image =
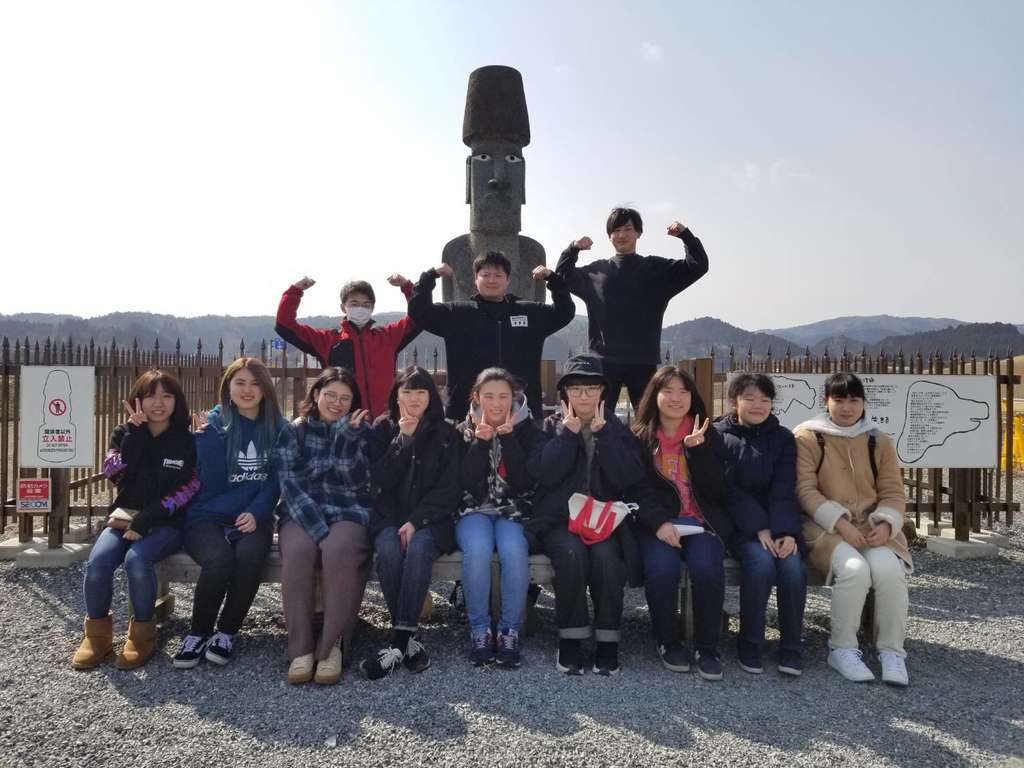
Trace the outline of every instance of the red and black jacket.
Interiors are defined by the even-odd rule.
[[[372,321],[362,330],[347,320],[341,321],[339,329],[322,329],[300,324],[297,320],[297,313],[304,291],[292,286],[284,292],[277,310],[275,332],[288,343],[318,359],[322,367],[342,366],[354,374],[359,388],[361,406],[369,411],[371,419],[387,412],[387,399],[394,381],[397,354],[419,334],[419,329],[408,316],[383,326],[376,326]],[[401,289],[408,299],[412,291],[411,283],[407,283]]]

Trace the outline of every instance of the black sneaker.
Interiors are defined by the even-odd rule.
[[[181,648],[173,658],[173,667],[181,669],[191,669],[198,665],[209,642],[209,638],[202,636],[189,634],[184,638]]]
[[[671,671],[679,673],[689,672],[692,664],[692,657],[688,649],[681,643],[677,641],[664,645],[658,644],[658,654],[664,666]]]
[[[232,659],[233,653],[233,637],[225,633],[217,632],[212,636],[206,649],[205,656],[206,660],[224,666]]]
[[[720,659],[714,653],[703,653],[697,650],[696,657],[696,663],[697,671],[701,678],[711,681],[718,681],[723,679],[723,668]]]
[[[411,672],[418,673],[422,672],[430,667],[430,660],[423,644],[413,637],[408,640],[408,644],[402,661],[406,669]]]
[[[593,667],[593,673],[605,676],[610,676],[618,674],[621,670],[618,658],[618,650],[619,644],[616,642],[597,642],[596,646],[595,661]]]
[[[763,673],[762,651],[761,646],[747,641],[742,638],[737,638],[737,653],[738,663],[741,669],[746,672],[752,674],[759,674]]]
[[[507,630],[499,633],[497,640],[497,649],[496,662],[499,667],[505,669],[513,669],[518,668],[521,664],[521,655],[519,647],[519,633],[514,630]]]
[[[475,666],[482,666],[491,664],[495,662],[495,655],[494,636],[489,628],[486,632],[474,635],[471,639],[472,647],[470,653],[471,660]]]
[[[391,674],[402,661],[403,655],[399,648],[387,647],[378,652],[375,657],[361,661],[359,667],[361,673],[367,680],[378,680]]]
[[[802,674],[802,657],[800,653],[795,651],[780,650],[778,656],[778,663],[777,667],[779,672],[786,675],[797,677]]]
[[[559,643],[559,647],[556,658],[556,669],[564,674],[578,676],[583,674],[583,659],[582,654],[581,641],[577,639],[562,639]]]

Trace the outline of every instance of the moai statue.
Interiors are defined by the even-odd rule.
[[[529,121],[522,78],[516,69],[505,66],[486,66],[471,72],[469,79],[463,126],[463,141],[472,151],[466,162],[466,201],[470,206],[470,232],[447,242],[441,259],[453,268],[453,278],[442,280],[442,296],[444,301],[467,299],[475,293],[472,263],[475,256],[490,250],[501,251],[513,263],[509,291],[520,298],[544,302],[546,287],[544,281],[534,281],[530,274],[536,266],[545,264],[545,252],[541,244],[531,238],[518,234],[521,228],[521,207],[525,202],[525,162],[522,149],[530,142]]]

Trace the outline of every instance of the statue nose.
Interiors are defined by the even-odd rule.
[[[494,190],[500,190],[504,189],[508,187],[508,183],[506,179],[502,178],[491,178],[488,182],[489,189]]]

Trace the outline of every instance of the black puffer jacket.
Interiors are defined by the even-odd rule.
[[[456,548],[453,519],[460,500],[459,469],[457,435],[454,428],[445,421],[435,418],[421,425],[411,438],[401,435],[397,424],[386,417],[381,417],[374,425],[370,437],[371,476],[375,487],[375,506],[370,518],[370,534],[372,538],[381,530],[390,526],[399,527],[409,521],[418,529],[430,526],[441,552],[448,553]]]

